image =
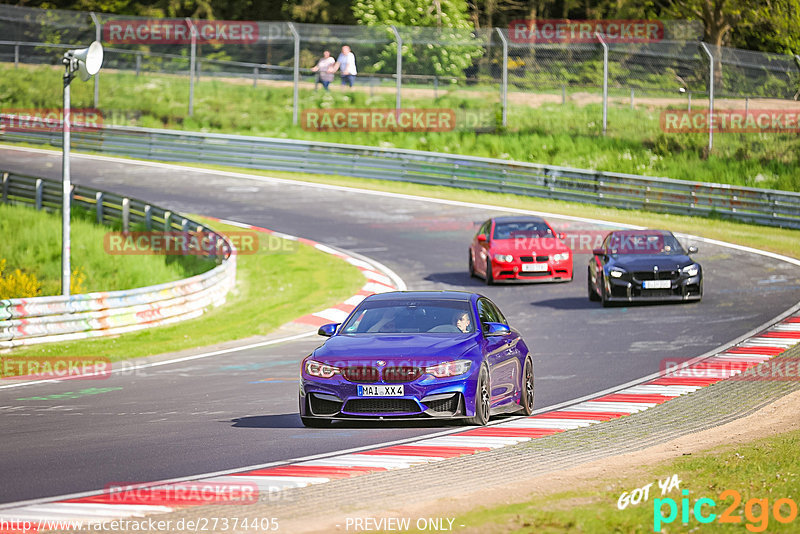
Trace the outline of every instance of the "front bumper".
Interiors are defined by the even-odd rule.
[[[493,279],[498,282],[547,282],[570,281],[573,277],[573,265],[571,259],[557,262],[551,260],[547,262],[547,271],[542,271],[532,272],[524,271],[523,262],[517,261],[507,263],[503,262],[492,261]]]
[[[670,289],[645,289],[640,281],[630,278],[606,278],[606,300],[612,302],[650,302],[673,301],[698,301],[702,299],[703,289],[702,276],[698,275],[693,277],[682,277],[671,281]]]

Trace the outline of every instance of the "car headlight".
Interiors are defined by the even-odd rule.
[[[699,270],[700,268],[698,264],[692,264],[682,268],[682,272],[689,277],[693,277],[698,275],[699,274]]]
[[[568,260],[570,256],[569,252],[561,252],[563,253],[558,253],[552,256],[553,260],[558,262],[559,261],[563,261]]]
[[[331,378],[340,372],[339,368],[312,360],[308,360],[305,365],[306,373],[312,376],[322,378]]]
[[[496,254],[495,253],[494,258],[495,260],[501,262],[507,263],[512,262],[514,258],[513,257],[512,255]]]
[[[456,376],[466,373],[470,368],[472,362],[469,360],[457,360],[453,361],[449,361],[425,368],[425,373],[430,374],[437,378],[442,378]]]
[[[609,271],[609,275],[614,278],[619,278],[626,272],[620,269],[612,269]]]

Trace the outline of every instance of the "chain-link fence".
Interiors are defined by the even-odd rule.
[[[192,115],[195,84],[208,77],[225,77],[278,87],[293,86],[291,117],[296,125],[304,108],[320,103],[305,96],[311,90],[322,90],[320,73],[312,70],[327,49],[336,61],[344,44],[355,54],[358,73],[352,91],[367,92],[366,107],[387,107],[387,97],[394,96],[394,108],[435,107],[440,98],[450,96],[470,100],[470,108],[486,112],[470,125],[477,129],[499,126],[547,129],[547,120],[542,115],[517,111],[545,106],[573,106],[577,111],[562,120],[576,124],[567,126],[596,133],[608,131],[621,132],[644,120],[653,120],[653,109],[709,107],[710,86],[713,81],[716,99],[733,100],[721,106],[750,106],[752,99],[797,100],[800,95],[800,58],[705,45],[699,41],[701,29],[697,22],[675,21],[662,24],[658,39],[641,42],[616,42],[597,34],[576,41],[538,42],[522,39],[510,29],[459,30],[446,28],[317,25],[281,22],[206,21],[183,19],[157,19],[0,5],[0,61],[15,64],[59,64],[65,48],[82,48],[97,38],[105,48],[104,69],[130,72],[142,77],[152,73],[191,76],[187,89],[187,112]],[[95,107],[100,107],[105,87],[101,77],[95,79]],[[330,90],[339,90],[339,75]]]

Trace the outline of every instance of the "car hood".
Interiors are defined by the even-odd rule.
[[[334,365],[366,363],[380,359],[388,361],[406,360],[423,361],[430,365],[432,360],[445,361],[458,358],[477,344],[478,334],[469,335],[423,334],[367,334],[351,335],[345,334],[331,337],[325,344],[314,351],[312,358],[318,361]]]
[[[494,239],[491,243],[492,252],[504,254],[523,255],[554,254],[570,250],[561,240],[554,237],[548,237],[546,238],[503,239]]]
[[[612,255],[613,262],[609,265],[616,267],[620,267],[628,271],[650,271],[655,267],[663,271],[677,270],[694,263],[691,258],[685,255],[669,255],[631,254],[629,255]]]

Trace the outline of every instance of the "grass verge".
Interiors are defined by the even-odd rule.
[[[432,108],[453,110],[460,125],[456,131],[376,132],[317,131],[292,124],[292,87],[284,82],[262,82],[255,89],[245,80],[203,79],[195,85],[194,116],[188,117],[188,78],[150,73],[138,77],[129,72],[103,71],[99,102],[105,123],[358,144],[456,153],[608,171],[800,191],[800,175],[795,171],[800,163],[800,137],[792,133],[717,134],[713,153],[706,157],[707,135],[700,133],[664,133],[660,123],[661,111],[671,107],[685,109],[686,101],[673,95],[632,107],[612,102],[608,112],[608,134],[602,135],[602,107],[597,101],[552,103],[546,94],[511,91],[508,113],[510,126],[480,133],[475,131],[498,126],[499,91],[494,88],[443,87],[439,90],[407,88],[402,101],[405,108]],[[0,96],[4,110],[60,109],[61,90],[58,69],[42,66],[0,64]],[[361,85],[348,92],[336,86],[329,92],[311,90],[309,84],[301,84],[299,110],[395,108],[395,96],[393,88],[371,88]],[[93,84],[78,84],[72,87],[73,109],[93,107]]]
[[[204,260],[196,256],[187,257],[169,256],[110,256],[104,247],[104,237],[115,228],[99,225],[76,210],[71,221],[71,268],[79,272],[82,282],[78,292],[87,292],[120,290],[159,284],[186,278],[210,270],[215,265],[212,261]],[[39,296],[61,295],[61,214],[35,210],[27,206],[0,204],[0,236],[16,236],[16,238],[0,238],[0,259],[6,259],[6,274],[18,268],[25,274],[35,276],[41,289]]]
[[[592,487],[539,497],[522,503],[478,509],[456,518],[454,524],[463,525],[471,531],[490,533],[534,532],[539,533],[584,532],[692,532],[708,530],[723,532],[796,532],[800,523],[797,512],[800,489],[800,473],[797,469],[796,451],[800,441],[800,431],[791,431],[744,445],[726,446],[637,469],[636,478],[600,480]],[[653,482],[648,500],[636,505],[630,504],[620,511],[617,504],[623,492],[629,492]],[[656,481],[669,479],[676,474],[681,481],[680,490],[674,489],[663,496]],[[693,512],[700,498],[712,499],[717,505],[713,507],[705,500],[700,509],[704,517],[717,516],[707,524],[699,522]],[[670,515],[670,504],[656,499],[675,500],[677,514],[671,523],[656,519]],[[688,524],[682,524],[682,501],[687,498]],[[784,524],[776,519],[776,502],[778,515],[785,519],[795,517]],[[726,523],[721,519],[726,511],[732,522]]]
[[[15,357],[43,357],[88,355],[108,358],[113,361],[158,354],[214,344],[268,333],[282,324],[302,315],[328,307],[354,294],[364,283],[363,275],[353,266],[333,256],[296,242],[288,242],[292,245],[280,252],[240,255],[237,259],[237,283],[224,305],[207,311],[202,317],[172,325],[149,329],[116,337],[91,339],[18,348],[13,351]],[[241,232],[241,228],[226,225],[195,216],[197,220],[223,233],[231,231]]]

